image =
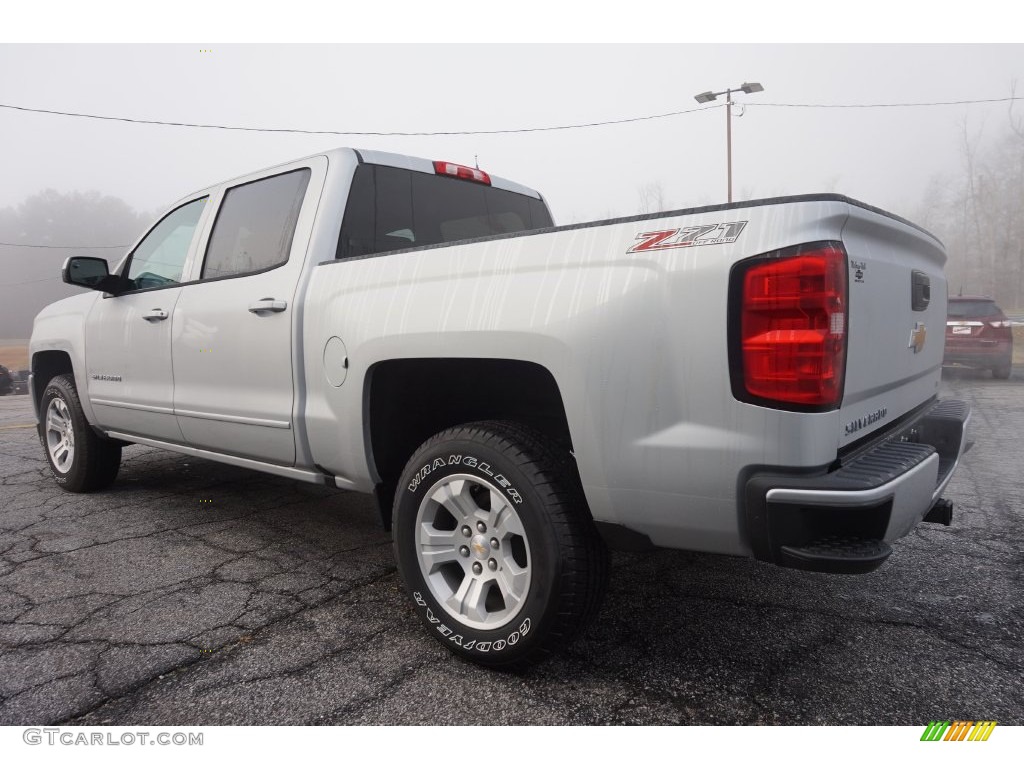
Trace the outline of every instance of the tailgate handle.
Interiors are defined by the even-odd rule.
[[[930,300],[930,280],[927,274],[917,270],[912,271],[911,299],[912,311],[923,311],[928,307]]]

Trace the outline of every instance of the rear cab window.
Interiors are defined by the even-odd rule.
[[[354,176],[339,240],[336,258],[345,259],[401,249],[538,229],[554,225],[543,201],[530,196],[460,179],[387,166],[364,163],[358,167]]]

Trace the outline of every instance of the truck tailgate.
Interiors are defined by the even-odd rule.
[[[897,419],[937,394],[943,355],[947,289],[944,274],[945,254],[940,243],[933,236],[898,220],[853,205],[841,236],[848,255],[848,341],[845,384],[839,423],[839,446],[847,446]]]

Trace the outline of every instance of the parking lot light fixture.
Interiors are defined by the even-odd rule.
[[[760,82],[744,82],[740,87],[730,88],[720,92],[705,91],[693,97],[698,103],[703,104],[716,100],[718,96],[726,95],[727,134],[727,188],[728,202],[733,202],[732,183],[731,121],[732,93],[739,91],[748,94],[762,92],[764,89]]]

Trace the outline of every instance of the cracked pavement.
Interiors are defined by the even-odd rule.
[[[372,499],[139,446],[125,448],[121,474],[111,490],[91,495],[64,494],[52,481],[35,433],[28,396],[0,397],[0,724],[142,725],[291,724],[843,724],[922,725],[933,719],[988,719],[1024,725],[1024,592],[1021,588],[1023,483],[1024,373],[1018,369],[1010,382],[961,371],[946,372],[942,395],[964,398],[975,408],[970,433],[976,442],[945,494],[956,503],[953,526],[921,525],[897,545],[884,568],[865,576],[832,576],[787,570],[743,559],[678,552],[615,555],[610,591],[596,624],[566,653],[525,674],[495,673],[460,661],[428,636],[406,602]]]

